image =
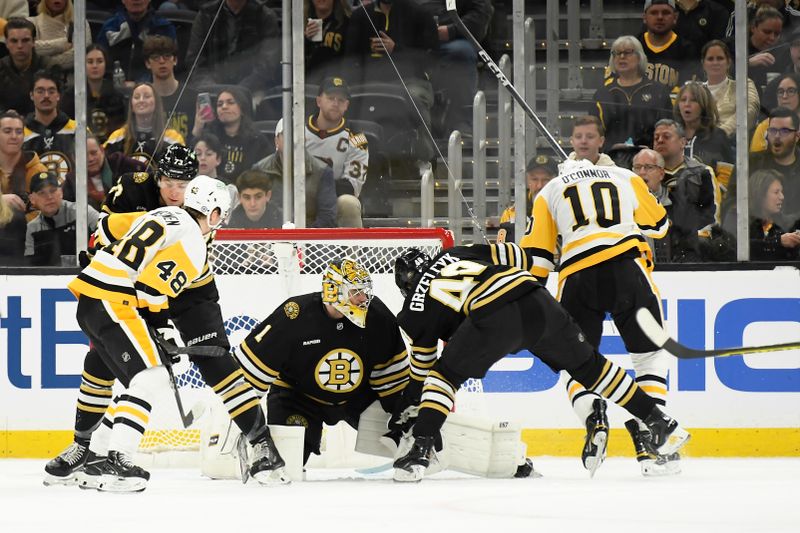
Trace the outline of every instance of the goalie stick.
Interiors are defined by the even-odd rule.
[[[545,136],[548,142],[556,153],[562,158],[562,161],[567,159],[567,155],[563,149],[536,114],[493,60],[489,56],[477,40],[471,33],[461,19],[456,10],[456,0],[446,0],[446,6],[459,30],[475,47],[480,58],[492,72],[498,80],[509,92],[515,100],[525,111],[538,128]]]
[[[749,347],[729,348],[706,350],[689,348],[672,339],[648,310],[641,307],[636,313],[637,322],[648,338],[655,344],[680,359],[693,359],[713,357],[723,357],[759,353],[765,353],[788,350],[800,349],[800,342],[766,345]]]

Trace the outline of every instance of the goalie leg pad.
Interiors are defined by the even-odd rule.
[[[384,411],[379,401],[377,400],[361,413],[358,426],[355,447],[355,451],[366,454],[389,458],[394,458],[397,450],[397,445],[390,439],[384,437],[388,430],[388,423],[391,415]]]
[[[521,454],[521,431],[518,425],[507,421],[495,421],[455,413],[451,413],[442,429],[444,450],[438,454],[441,462],[452,470],[488,478],[512,478],[516,474],[518,466],[526,459]]]

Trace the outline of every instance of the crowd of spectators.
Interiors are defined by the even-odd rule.
[[[74,83],[86,83],[88,125],[88,203],[97,212],[121,173],[157,171],[159,152],[172,143],[188,145],[196,152],[202,173],[224,180],[240,197],[231,224],[240,227],[280,227],[283,222],[283,134],[279,111],[258,102],[281,89],[281,28],[277,2],[258,0],[91,0],[86,7],[109,15],[100,25],[86,25],[86,79],[74,80],[73,38],[75,24],[72,0],[5,1],[0,9],[0,174],[3,195],[0,207],[0,257],[15,251],[19,220],[46,220],[31,184],[33,176],[55,177],[66,211],[75,207],[74,152],[75,119]],[[306,82],[317,91],[315,105],[306,111],[306,225],[322,227],[361,227],[364,223],[364,192],[387,171],[380,149],[388,147],[414,161],[419,170],[436,159],[435,138],[454,129],[471,134],[471,101],[478,86],[479,60],[474,46],[459,33],[442,0],[303,0]],[[722,234],[730,245],[734,224],[736,121],[732,1],[728,0],[643,0],[642,25],[612,39],[605,81],[596,90],[588,115],[576,117],[569,140],[572,159],[590,159],[594,164],[635,166],[671,214],[673,230],[656,255],[659,260],[675,262],[717,260],[706,253],[705,242]],[[800,132],[800,26],[794,0],[752,0],[748,17],[748,58],[747,107],[751,175],[778,175],[776,181],[750,179],[751,194],[766,197],[750,215],[789,252],[769,257],[796,257],[799,247],[789,236],[800,220]],[[405,104],[389,110],[390,118],[376,125],[382,147],[370,146],[363,122],[362,94],[382,91],[398,96]],[[458,0],[460,18],[479,41],[486,38],[495,9],[489,0]],[[551,165],[533,161],[527,171],[538,179]],[[194,18],[181,30],[176,9]],[[530,181],[530,198],[538,191]]]

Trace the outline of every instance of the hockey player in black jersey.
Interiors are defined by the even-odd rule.
[[[331,426],[343,420],[356,429],[362,412],[377,399],[387,413],[394,413],[408,381],[409,366],[407,352],[394,315],[381,300],[372,294],[372,283],[369,273],[353,259],[345,258],[331,262],[323,275],[321,291],[291,297],[275,309],[269,317],[255,327],[234,352],[248,381],[262,394],[267,393],[267,417],[270,424],[305,426],[303,462],[307,462],[311,454],[319,454],[323,422]],[[392,428],[400,420],[397,415],[389,423]]]
[[[397,321],[411,340],[412,359],[411,380],[407,397],[414,398],[413,389],[419,393],[419,415],[413,427],[413,443],[407,453],[396,460],[394,478],[398,481],[419,481],[441,445],[440,430],[454,404],[456,391],[467,378],[482,378],[492,365],[507,354],[527,348],[555,371],[565,370],[587,388],[618,404],[646,423],[653,438],[646,444],[655,452],[665,454],[674,452],[688,440],[689,434],[672,418],[661,411],[653,398],[644,393],[624,370],[604,357],[588,342],[575,322],[550,294],[529,272],[531,258],[519,247],[511,243],[454,247],[431,258],[414,247],[399,256],[395,264],[395,281],[406,300]],[[440,339],[447,343],[437,360],[437,344]]]
[[[74,442],[45,466],[45,484],[80,484],[90,489],[96,482],[96,470],[84,465],[103,461],[104,457],[97,458],[96,450],[103,455],[104,441],[114,421],[106,410],[112,402],[113,373],[100,358],[94,349],[90,349],[85,360],[76,412]],[[159,162],[158,179],[148,172],[124,174],[109,192],[102,211],[116,215],[101,220],[97,235],[101,245],[113,242],[126,232],[131,222],[130,218],[118,214],[147,211],[166,205],[182,205],[186,186],[197,174],[198,165],[194,152],[182,145],[175,144],[168,146]],[[245,382],[240,369],[232,357],[212,357],[190,356],[208,386],[222,399],[226,409],[255,450],[250,471],[254,478],[263,483],[285,482],[281,469],[283,462],[274,445],[255,391]],[[230,349],[219,304],[219,296],[213,275],[207,262],[197,281],[175,298],[169,298],[169,316],[186,345],[213,345]],[[102,426],[102,432],[92,440],[92,434]]]

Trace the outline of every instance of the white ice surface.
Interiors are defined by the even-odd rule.
[[[344,531],[349,533],[424,532],[485,532],[495,533],[598,532],[629,533],[688,532],[800,532],[800,459],[683,459],[683,474],[672,478],[644,479],[632,458],[609,458],[591,481],[577,459],[535,458],[535,466],[545,477],[538,479],[486,480],[444,472],[413,485],[392,483],[390,471],[367,477],[348,470],[309,469],[307,481],[281,487],[264,487],[232,481],[214,481],[202,478],[196,470],[154,469],[147,490],[138,494],[107,494],[70,487],[43,487],[42,480],[44,460],[0,460],[0,533],[35,532],[195,532],[277,533],[287,531],[322,533]]]

